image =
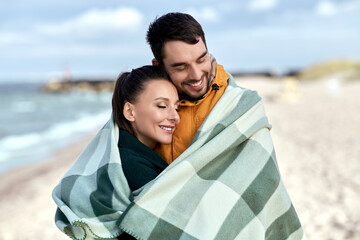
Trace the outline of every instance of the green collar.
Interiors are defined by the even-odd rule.
[[[127,148],[137,153],[147,159],[151,158],[152,159],[157,159],[160,161],[165,161],[158,154],[148,147],[141,142],[134,136],[128,132],[120,129],[119,132],[119,142],[118,144],[119,148]]]

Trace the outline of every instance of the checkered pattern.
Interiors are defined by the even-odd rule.
[[[301,225],[280,176],[269,131],[271,127],[266,118],[261,100],[257,93],[235,85],[231,76],[229,84],[224,94],[206,119],[194,138],[189,148],[154,180],[146,185],[134,202],[130,202],[132,195],[121,168],[121,164],[117,146],[118,131],[112,120],[107,123],[81,155],[53,192],[53,197],[58,206],[56,225],[74,239],[109,239],[114,238],[124,231],[139,239],[287,239],[305,239]]]
[[[270,126],[265,115],[262,103],[256,92],[237,87],[232,78],[226,92],[211,112],[198,132],[189,148],[159,176],[155,182],[148,186],[122,216],[119,222],[120,228],[139,239],[277,239],[305,239],[301,225],[280,176],[271,138],[269,132]]]
[[[73,239],[114,239],[122,233],[116,222],[129,205],[133,196],[126,179],[122,170],[118,146],[117,146],[119,134],[117,126],[111,118],[81,154],[54,189],[52,195],[54,200],[58,207],[55,217],[55,222],[57,227]]]

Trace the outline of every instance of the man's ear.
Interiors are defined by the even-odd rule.
[[[131,103],[127,102],[124,104],[123,113],[124,117],[130,122],[134,122],[135,120],[134,106]]]
[[[155,66],[160,66],[160,62],[155,58],[153,58],[152,61],[152,65]]]

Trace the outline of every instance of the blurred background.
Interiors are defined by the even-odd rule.
[[[278,0],[168,1],[121,1],[117,0],[95,1],[0,0],[0,209],[3,214],[0,218],[0,239],[67,239],[53,224],[54,205],[51,199],[51,190],[92,137],[110,117],[112,88],[118,73],[151,63],[152,54],[145,37],[148,26],[155,18],[169,12],[186,12],[195,17],[203,27],[209,51],[225,69],[236,77],[238,84],[258,91],[263,98],[273,128],[272,133],[282,175],[309,239],[357,239],[360,235],[360,212],[355,206],[360,200],[360,140],[359,136],[360,130],[360,0],[313,0],[291,1]],[[20,233],[13,223],[20,221],[28,234]]]

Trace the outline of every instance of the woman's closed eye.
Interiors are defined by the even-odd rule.
[[[158,108],[162,109],[166,109],[168,107],[165,105],[157,105]],[[175,111],[179,112],[180,111],[178,106],[174,106]]]

